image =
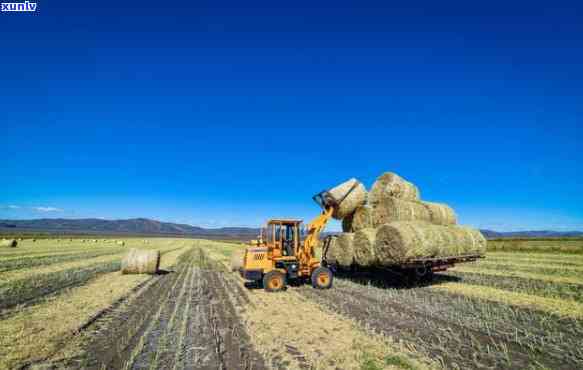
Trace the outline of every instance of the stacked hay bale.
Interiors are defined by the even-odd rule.
[[[349,214],[344,209],[342,221],[343,233],[339,235],[336,247],[335,256],[342,255],[337,264],[345,267],[353,263],[362,266],[379,266],[400,264],[416,258],[457,256],[466,254],[483,253],[486,247],[486,241],[479,231],[467,227],[457,226],[457,218],[452,208],[445,204],[422,201],[418,187],[394,173],[388,172],[377,178],[366,198],[366,202],[362,203]]]

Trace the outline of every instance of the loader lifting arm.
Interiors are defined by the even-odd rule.
[[[307,226],[308,234],[303,244],[298,252],[298,259],[302,265],[307,266],[313,265],[312,258],[313,258],[315,249],[319,241],[320,233],[324,230],[334,211],[334,207],[326,207],[321,214],[312,220]]]

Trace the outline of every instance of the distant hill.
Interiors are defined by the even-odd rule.
[[[190,225],[165,222],[143,218],[120,220],[109,220],[93,219],[44,219],[22,220],[0,220],[0,233],[14,233],[18,232],[27,233],[43,232],[57,234],[111,234],[144,235],[191,236],[198,237],[234,239],[255,239],[260,232],[259,228],[230,227],[209,229]]]
[[[40,233],[63,234],[112,234],[170,236],[186,236],[217,239],[233,239],[244,240],[255,239],[260,232],[258,228],[235,227],[213,228],[204,228],[190,225],[165,222],[143,218],[121,220],[87,219],[43,219],[21,220],[0,220],[0,233]],[[583,232],[579,231],[562,232],[545,230],[539,231],[500,232],[489,230],[480,230],[488,238],[519,237],[523,238],[534,237],[583,237]]]

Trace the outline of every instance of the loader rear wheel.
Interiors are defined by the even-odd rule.
[[[264,275],[263,280],[263,286],[266,291],[271,292],[275,292],[280,291],[284,289],[286,284],[286,277],[282,272],[274,270],[275,271],[271,271]]]
[[[333,279],[333,275],[330,269],[326,267],[318,267],[312,272],[311,278],[312,286],[317,289],[328,289],[332,287]]]

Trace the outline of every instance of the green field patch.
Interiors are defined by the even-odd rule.
[[[521,252],[556,253],[583,254],[583,239],[577,238],[562,239],[556,238],[558,239],[504,239],[488,240],[488,251],[498,251]]]
[[[521,254],[505,254],[507,255],[488,254],[485,259],[480,262],[488,262],[493,261],[500,262],[523,263],[527,263],[538,264],[543,263],[577,267],[583,267],[583,258],[576,258],[582,256],[554,255],[547,254],[543,256],[538,255],[534,257],[526,256],[521,256]]]

